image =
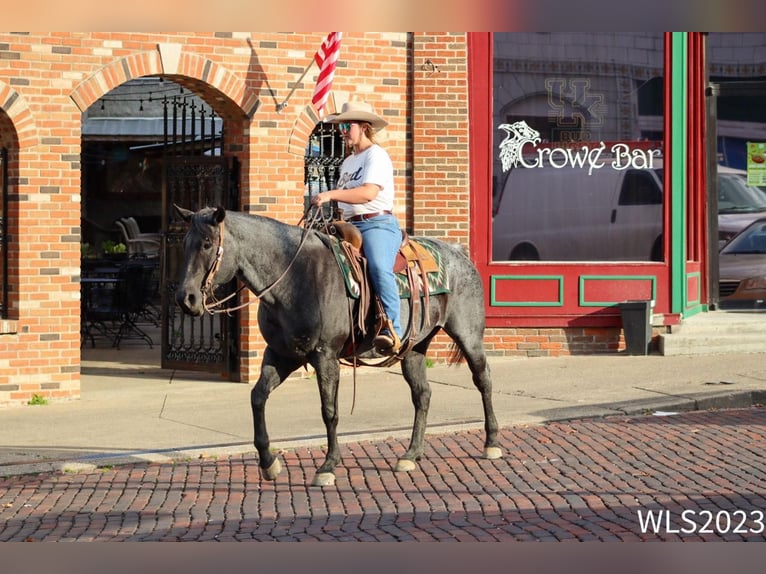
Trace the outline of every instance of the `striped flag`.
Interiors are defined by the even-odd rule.
[[[331,32],[323,42],[320,48],[314,56],[314,60],[320,68],[316,86],[313,94],[312,101],[321,117],[329,95],[336,65],[339,55],[342,32]]]

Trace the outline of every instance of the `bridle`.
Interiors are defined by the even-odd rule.
[[[215,299],[213,286],[215,275],[219,270],[222,263],[224,252],[224,238],[225,232],[224,219],[218,224],[219,232],[215,258],[207,270],[202,280],[201,289],[204,310],[211,315],[222,313],[229,315],[234,311],[241,309],[253,303],[253,300],[233,307],[223,307],[224,303],[237,296],[246,286],[242,285],[234,292],[221,299]],[[255,298],[260,299],[278,285],[286,276],[295,262],[307,239],[312,225],[321,217],[321,210],[317,209],[304,227],[298,247],[290,262],[280,276],[268,286],[259,292],[254,292]],[[311,207],[310,205],[298,225],[305,220]]]

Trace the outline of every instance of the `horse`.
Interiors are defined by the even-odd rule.
[[[327,440],[326,458],[314,476],[312,486],[330,486],[335,484],[334,470],[341,460],[337,435],[339,379],[342,355],[354,327],[349,312],[349,296],[340,266],[320,231],[283,222],[269,217],[210,207],[194,212],[175,205],[176,211],[189,226],[183,241],[183,259],[175,301],[185,313],[196,317],[203,314],[216,286],[226,284],[235,277],[259,299],[258,325],[266,346],[258,379],[251,392],[254,439],[262,475],[268,481],[276,480],[281,471],[281,463],[271,450],[265,419],[265,406],[270,395],[293,371],[310,364],[315,370]],[[426,372],[426,352],[434,336],[442,329],[450,336],[459,359],[465,358],[483,405],[485,438],[483,458],[496,460],[502,456],[492,401],[492,383],[484,343],[485,318],[483,285],[479,273],[460,245],[429,239],[438,248],[449,283],[449,292],[428,297],[428,328],[421,330],[401,358],[401,371],[410,388],[415,413],[409,447],[396,463],[395,472],[414,471],[424,452],[424,439],[431,394]],[[402,322],[408,321],[409,307],[402,302]]]

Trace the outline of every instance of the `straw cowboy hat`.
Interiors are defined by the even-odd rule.
[[[366,102],[360,101],[350,101],[343,104],[340,114],[329,115],[325,120],[330,123],[337,123],[358,121],[370,123],[376,131],[385,127],[389,124],[386,120],[374,113],[372,106]]]

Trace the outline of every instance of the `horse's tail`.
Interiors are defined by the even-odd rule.
[[[465,356],[462,350],[458,345],[453,342],[450,346],[450,353],[448,359],[448,365],[452,366],[461,362],[462,362]]]

